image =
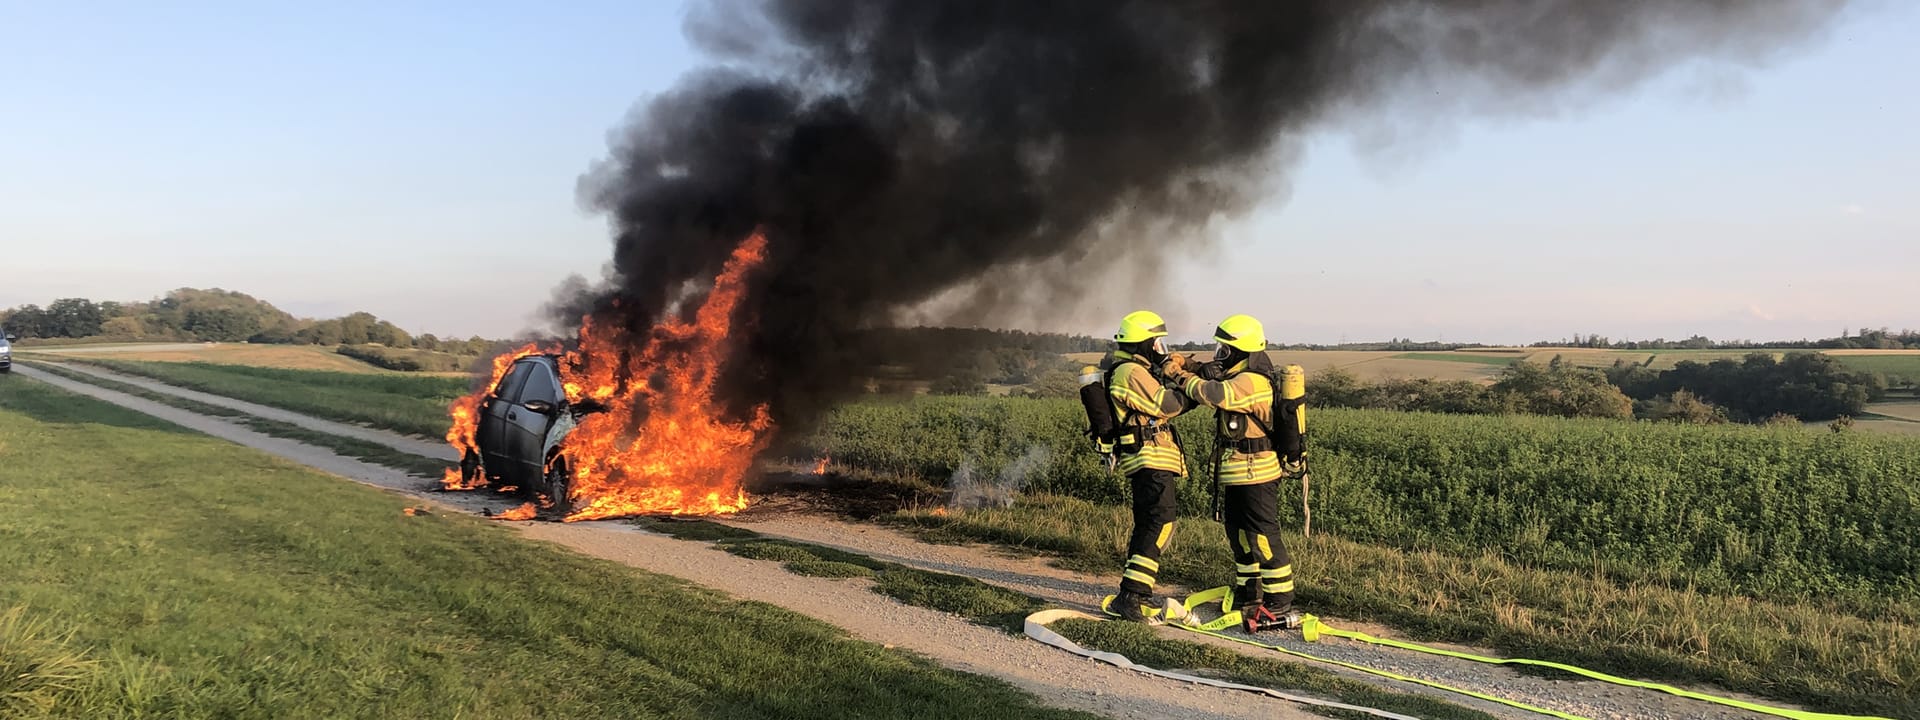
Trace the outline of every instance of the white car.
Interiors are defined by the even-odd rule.
[[[17,336],[0,330],[0,373],[10,373],[12,364],[11,347],[11,341],[17,340]]]

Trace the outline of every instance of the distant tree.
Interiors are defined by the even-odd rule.
[[[62,298],[54,301],[46,308],[42,322],[42,337],[82,338],[99,335],[105,318],[99,306],[86,298]]]
[[[1080,387],[1077,374],[1064,370],[1051,370],[1042,373],[1032,384],[1020,390],[1018,394],[1025,397],[1042,398],[1068,398],[1077,397]]]
[[[975,373],[962,372],[943,377],[934,381],[929,388],[929,392],[936,395],[979,396],[987,394],[984,378]]]
[[[261,319],[257,314],[230,307],[197,307],[185,311],[182,328],[200,340],[223,342],[234,342],[246,340],[261,330]]]
[[[1625,419],[1633,416],[1633,402],[1607,381],[1604,375],[1597,371],[1575,367],[1563,362],[1544,367],[1528,362],[1517,362],[1507,366],[1491,389],[1495,403],[1510,412],[1558,416]]]
[[[46,329],[46,312],[35,304],[28,304],[14,308],[6,313],[4,317],[0,317],[0,325],[21,338],[42,338],[51,336]]]
[[[1310,407],[1340,407],[1359,408],[1368,407],[1365,389],[1355,375],[1338,367],[1330,367],[1309,374],[1306,385],[1307,403]]]
[[[1677,422],[1688,424],[1720,424],[1728,421],[1728,416],[1724,410],[1700,399],[1692,393],[1684,389],[1675,392],[1670,396],[1663,396],[1652,402],[1648,411],[1643,414],[1646,419]]]

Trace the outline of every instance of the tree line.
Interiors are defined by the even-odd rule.
[[[362,311],[331,319],[301,319],[248,294],[220,289],[181,288],[146,302],[95,301],[85,298],[61,298],[43,307],[31,303],[0,311],[0,327],[25,339],[99,339],[133,341],[238,342],[326,345],[379,345],[391,348],[411,348],[463,355],[480,355],[496,343],[479,337],[443,339],[431,334],[412,335],[392,323]]]
[[[1617,341],[1597,334],[1588,335],[1574,334],[1571,339],[1534,342],[1531,347],[1566,347],[1638,350],[1710,349],[1729,350],[1760,349],[1920,349],[1920,331],[1905,329],[1895,332],[1883,327],[1876,330],[1861,329],[1857,334],[1851,329],[1844,329],[1838,337],[1813,340],[1783,340],[1760,342],[1745,340],[1715,341],[1698,334],[1682,340],[1659,339],[1634,341],[1630,340]]]
[[[1506,367],[1490,386],[1468,380],[1390,379],[1368,384],[1335,367],[1315,373],[1308,384],[1309,405],[1465,414],[1531,414],[1567,417],[1662,420],[1701,424],[1732,422],[1761,423],[1837,420],[1860,415],[1866,404],[1884,399],[1889,385],[1879,373],[1847,369],[1838,359],[1817,352],[1791,352],[1778,359],[1771,353],[1752,353],[1739,360],[1683,361],[1663,372],[1622,360],[1606,370],[1581,368],[1556,357],[1545,365],[1520,361]]]

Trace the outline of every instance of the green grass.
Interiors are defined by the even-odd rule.
[[[0,627],[0,644],[34,647],[26,661],[43,670],[26,691],[55,718],[610,717],[1086,717],[1038,707],[1031,697],[995,680],[944,670],[918,658],[855,640],[827,625],[763,604],[732,601],[686,583],[521,540],[510,530],[458,515],[403,515],[404,500],[16,377],[0,385],[0,468],[34,481],[0,483],[0,502],[9,510],[0,532],[0,608],[15,608],[32,633]],[[12,651],[0,665],[21,661]]]
[[[1391,356],[1395,359],[1418,360],[1426,360],[1480,364],[1505,367],[1521,360],[1516,356],[1493,356],[1463,353],[1423,352],[1411,352]]]
[[[1899,380],[1908,383],[1920,383],[1920,354],[1860,355],[1833,355],[1846,368],[1858,371],[1877,372],[1887,377],[1890,381]]]
[[[764,537],[754,532],[707,521],[645,518],[633,521],[643,527],[685,539],[710,541],[735,555],[778,562],[795,574],[831,577],[872,577],[871,590],[909,605],[941,611],[1013,634],[1023,634],[1025,617],[1046,606],[1037,598],[968,577],[923,570],[817,545]],[[1384,690],[1364,682],[1346,679],[1322,668],[1243,655],[1195,643],[1157,638],[1147,626],[1113,622],[1067,621],[1049,626],[1086,647],[1120,653],[1139,663],[1158,668],[1217,671],[1236,681],[1259,686],[1314,693],[1350,703],[1437,719],[1491,720],[1487,714],[1431,697]],[[1333,717],[1370,717],[1344,711],[1307,707],[1308,711]]]
[[[337,454],[400,470],[425,478],[438,478],[450,464],[372,442],[313,430],[284,422],[253,416],[239,410],[206,403],[68,369],[55,364],[36,362],[33,367],[64,378],[120,392],[203,415],[219,417],[265,434],[327,449]]]
[[[1910,605],[1863,613],[1815,602],[1771,602],[1646,583],[1619,583],[1612,561],[1593,559],[1585,572],[1529,568],[1491,552],[1467,558],[1435,551],[1405,551],[1316,533],[1310,544],[1293,531],[1282,534],[1294,558],[1301,606],[1312,613],[1387,624],[1419,639],[1478,644],[1515,656],[1558,661],[1630,677],[1673,682],[1709,682],[1729,689],[1841,712],[1866,712],[1904,718],[1920,714],[1920,636],[1911,631],[1920,611]],[[1008,509],[901,513],[887,520],[933,541],[982,541],[1054,556],[1067,569],[1112,575],[1120,568],[1130,521],[1127,508],[1062,497],[1030,496]],[[1195,589],[1224,585],[1234,571],[1219,523],[1183,517],[1162,563],[1161,579]]]
[[[355,423],[426,437],[443,437],[449,424],[447,407],[452,400],[469,392],[469,381],[465,378],[392,374],[355,373],[199,363],[140,362],[74,358],[74,362],[82,362],[118,372],[146,377],[179,386],[344,422]]]

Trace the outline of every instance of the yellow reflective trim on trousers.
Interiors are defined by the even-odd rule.
[[[1129,569],[1123,572],[1123,577],[1129,579],[1144,583],[1150,587],[1154,585],[1156,581],[1154,576],[1133,569]]]
[[[1653,690],[1677,696],[1793,720],[1893,720],[1885,717],[1833,714],[1780,708],[1690,691],[1658,683],[1633,680],[1560,663],[1522,658],[1495,658],[1422,646],[1414,643],[1377,638],[1363,633],[1332,628],[1311,614],[1303,616],[1303,637],[1316,638],[1320,635],[1329,635],[1366,643],[1490,664],[1546,667],[1621,686]],[[1242,621],[1240,614],[1230,608],[1232,587],[1221,586],[1189,596],[1182,603],[1189,612],[1202,606],[1218,604],[1223,614],[1215,620],[1197,625],[1169,623],[1177,628],[1249,645],[1266,648],[1292,656],[1335,665],[1377,676],[1421,685],[1566,720],[1591,720],[1584,717],[1530,705],[1518,701],[1450,686],[1433,681],[1405,676],[1359,664],[1331,659],[1239,636],[1222,634],[1218,630],[1239,626]]]
[[[1138,565],[1145,570],[1152,572],[1157,572],[1160,568],[1159,564],[1154,560],[1141,555],[1135,554],[1128,559],[1128,563]]]
[[[1251,552],[1246,531],[1244,530],[1236,530],[1236,537],[1237,543],[1235,547],[1236,552],[1245,553]]]
[[[1138,453],[1121,455],[1116,465],[1122,475],[1129,475],[1142,469],[1149,468],[1168,471],[1184,476],[1186,471],[1183,455],[1175,448],[1152,445],[1144,445]]]
[[[1273,556],[1268,537],[1263,534],[1255,536],[1260,553],[1263,560],[1271,560]]]
[[[1283,578],[1291,575],[1293,571],[1293,565],[1289,564],[1276,568],[1263,568],[1261,572],[1262,578]]]
[[[1221,461],[1218,478],[1220,483],[1229,485],[1244,484],[1252,484],[1280,479],[1283,473],[1277,454],[1270,452],[1249,456],[1229,452]]]
[[[1295,592],[1295,583],[1290,580],[1285,582],[1273,583],[1269,583],[1263,582],[1261,586],[1264,592],[1283,593]]]
[[[1168,523],[1162,526],[1156,541],[1156,548],[1165,549],[1173,531],[1173,523]]]

